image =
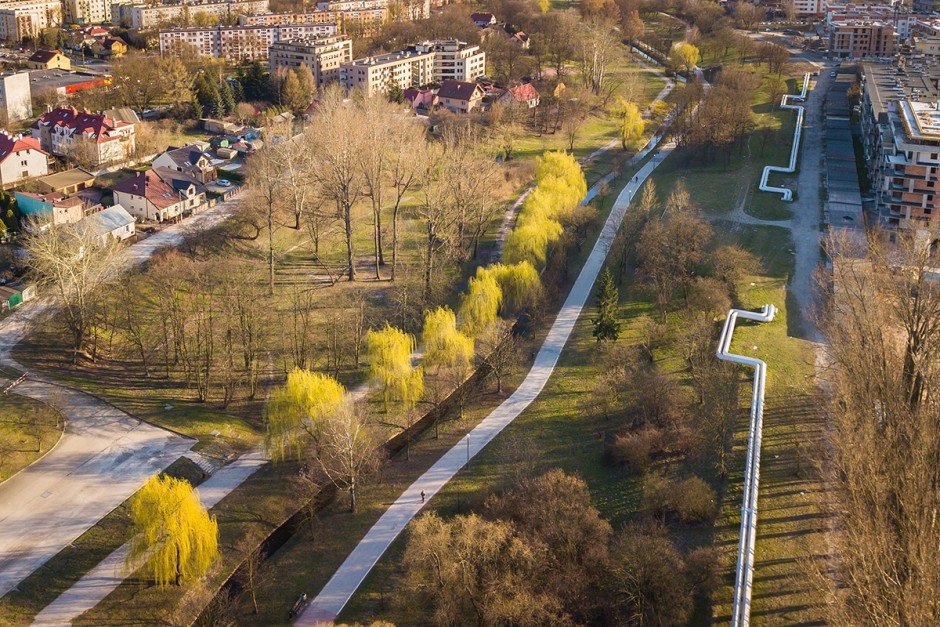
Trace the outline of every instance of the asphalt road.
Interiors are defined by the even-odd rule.
[[[429,500],[466,464],[537,398],[550,377],[575,324],[590,294],[596,278],[604,264],[609,248],[630,201],[652,172],[673,149],[674,144],[669,142],[642,167],[637,177],[622,190],[586,262],[544,341],[527,376],[513,394],[490,414],[462,440],[446,453],[393,503],[354,549],[295,624],[311,627],[334,620],[393,541],[424,506],[420,495],[423,490]]]
[[[153,474],[163,469],[191,448],[195,441],[141,421],[90,395],[58,385],[38,375],[31,374],[28,379],[14,389],[15,393],[44,401],[57,407],[66,418],[67,424],[60,442],[41,459],[0,485],[0,595],[5,594],[132,494]],[[186,233],[211,227],[229,216],[238,206],[240,199],[236,198],[167,228],[123,250],[126,267],[143,262],[161,247],[178,245]],[[0,324],[0,364],[21,371],[26,370],[11,357],[10,350],[25,336],[31,317],[48,307],[43,302],[33,302],[20,307]]]

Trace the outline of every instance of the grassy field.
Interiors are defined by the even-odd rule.
[[[40,611],[76,582],[87,572],[128,540],[131,525],[130,506],[134,496],[132,496],[29,576],[12,591],[0,599],[0,623],[7,625],[29,625]],[[194,485],[201,483],[205,476],[197,466],[185,458],[180,458],[164,471],[165,475],[187,480]]]
[[[41,457],[57,443],[62,434],[64,423],[53,408],[41,402],[13,393],[0,395],[0,483]]]

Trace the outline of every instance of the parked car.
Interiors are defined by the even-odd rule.
[[[219,179],[215,182],[220,186],[223,187],[227,187],[231,186],[231,182],[229,180],[223,179]]]

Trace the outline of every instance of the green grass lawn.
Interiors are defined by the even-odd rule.
[[[53,408],[39,401],[13,393],[0,395],[0,482],[12,476],[42,456],[55,446],[62,434],[64,423]]]
[[[131,496],[73,542],[20,583],[17,588],[0,599],[0,623],[7,625],[29,625],[41,610],[77,582],[80,578],[128,540],[131,526],[130,506],[134,497]],[[201,483],[205,475],[196,465],[183,457],[167,467],[163,474],[187,480],[194,485]]]

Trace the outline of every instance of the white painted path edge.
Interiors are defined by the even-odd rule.
[[[295,624],[312,626],[332,622],[342,610],[364,579],[394,540],[423,507],[421,491],[430,499],[473,457],[535,400],[546,384],[580,314],[590,295],[596,278],[602,268],[611,244],[633,196],[649,176],[675,146],[670,141],[640,169],[637,175],[621,192],[591,252],[536,357],[533,365],[525,379],[512,395],[490,414],[464,438],[446,453],[392,504],[364,537]]]

